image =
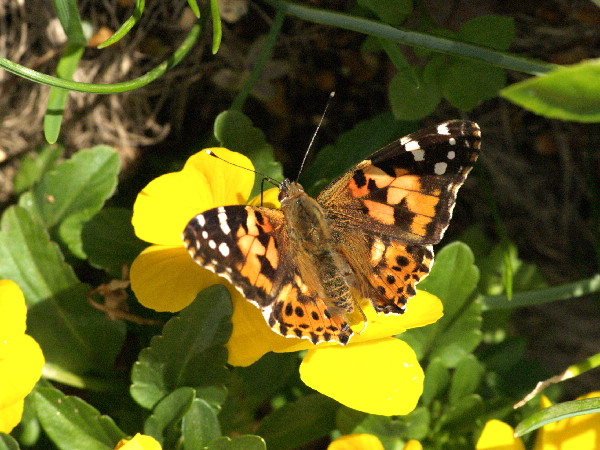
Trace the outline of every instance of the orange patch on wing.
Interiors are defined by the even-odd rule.
[[[391,183],[391,187],[402,189],[408,191],[421,192],[422,190],[421,180],[419,176],[415,175],[406,175],[394,179]]]
[[[351,195],[356,198],[362,197],[368,194],[369,190],[366,184],[361,187],[358,187],[354,178],[350,178],[350,180],[348,184],[348,189]]]
[[[252,283],[259,278],[261,269],[260,263],[256,255],[265,255],[266,249],[254,236],[247,235],[242,237],[238,241],[238,246],[244,257],[244,261],[240,268],[239,266],[240,273]]]
[[[368,200],[363,200],[363,203],[368,210],[368,215],[375,220],[381,223],[388,225],[395,225],[394,212],[394,207],[380,203]]]
[[[266,258],[274,269],[276,269],[279,265],[279,253],[277,249],[275,243],[275,239],[271,238],[268,243],[265,255]]]

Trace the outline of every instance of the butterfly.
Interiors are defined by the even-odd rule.
[[[480,152],[481,134],[478,125],[470,121],[453,120],[412,133],[387,145],[359,163],[330,184],[315,198],[310,197],[297,182],[286,179],[279,185],[281,209],[241,205],[223,206],[205,211],[191,219],[183,231],[183,241],[191,256],[198,264],[229,280],[244,297],[260,309],[268,325],[282,336],[309,339],[312,343],[329,342],[348,343],[353,333],[350,326],[356,313],[362,313],[360,302],[367,297],[378,314],[403,314],[408,300],[416,294],[415,286],[429,271],[434,258],[432,246],[440,241],[450,221],[458,190],[465,180]]]

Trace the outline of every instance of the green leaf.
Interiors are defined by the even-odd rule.
[[[20,286],[30,307],[28,314],[28,331],[40,344],[47,361],[64,367],[76,373],[82,373],[93,368],[97,370],[112,367],[116,356],[119,352],[125,335],[125,325],[120,322],[108,322],[103,314],[89,306],[85,297],[92,288],[79,282],[70,266],[66,265],[58,247],[50,241],[44,228],[33,220],[27,211],[17,206],[13,206],[6,210],[1,222],[0,241],[0,277],[13,280]]]
[[[508,50],[515,37],[516,32],[514,19],[510,17],[494,15],[484,15],[473,19],[464,24],[461,28],[458,34],[459,39],[476,44],[486,46],[498,50]]]
[[[441,95],[439,87],[420,76],[417,83],[414,82],[414,76],[410,73],[402,71],[394,76],[389,85],[388,90],[388,96],[392,112],[397,120],[418,120],[428,115],[434,110],[441,100]]]
[[[81,46],[85,46],[87,41],[86,41],[83,30],[79,13],[77,8],[77,4],[75,0],[53,0],[53,2],[58,18],[65,33],[71,43]]]
[[[121,39],[138,23],[142,16],[145,6],[145,0],[136,0],[136,3],[134,11],[131,17],[129,17],[113,35],[103,42],[97,46],[98,49],[102,49],[107,47],[117,42]]]
[[[43,221],[46,226],[53,227],[69,215],[84,210],[94,209],[98,211],[106,199],[112,195],[116,186],[119,166],[118,156],[112,148],[104,146],[98,146],[91,149],[81,150],[68,160],[63,162],[54,169],[46,173],[40,182],[34,189],[31,195],[24,194],[20,199],[19,203]]]
[[[305,169],[300,178],[303,185],[308,192],[315,194],[332,180],[346,171],[369,155],[390,142],[401,137],[414,129],[410,123],[396,121],[391,113],[384,113],[359,123],[350,130],[342,134],[334,144],[326,146],[318,153],[310,166]]]
[[[353,433],[364,433],[376,435],[380,440],[386,449],[391,448],[403,449],[406,441],[410,439],[422,439],[426,436],[429,429],[430,418],[429,411],[425,408],[419,407],[410,414],[405,416],[386,417],[386,416],[369,415],[362,423],[353,430]]]
[[[439,397],[441,393],[445,390],[450,380],[450,374],[444,363],[438,358],[431,360],[431,361],[425,370],[424,387],[423,393],[420,401],[426,406],[430,405],[433,400]]]
[[[195,398],[188,411],[184,415],[182,423],[182,434],[184,447],[190,449],[203,449],[208,443],[221,436],[221,432],[218,418],[214,408],[202,399]]]
[[[344,435],[353,433],[356,427],[358,426],[367,418],[368,414],[364,412],[358,411],[342,405],[338,409],[336,413],[336,427],[339,432]]]
[[[506,84],[506,75],[503,70],[490,64],[478,62],[460,58],[456,58],[444,71],[441,77],[441,90],[443,95],[453,106],[466,111],[473,109],[479,102],[497,96],[499,90],[503,88]]]
[[[174,444],[169,438],[175,439],[172,435],[172,431],[189,410],[194,400],[195,392],[193,388],[187,387],[182,387],[173,391],[157,403],[153,410],[152,414],[146,421],[144,425],[144,434],[152,436],[167,448],[172,447],[166,443]]]
[[[241,377],[244,383],[244,388],[245,395],[251,396],[258,402],[271,396],[281,389],[290,378],[298,372],[298,358],[296,353],[280,353],[270,352],[263,356],[260,360],[248,367],[241,367],[236,370]]]
[[[336,401],[317,393],[303,396],[292,402],[286,404],[265,417],[257,430],[257,434],[263,437],[267,444],[267,448],[288,449],[298,448],[330,433],[335,427],[335,414],[339,405]]]
[[[79,282],[71,267],[64,262],[63,256],[57,246],[51,242],[45,229],[39,224],[34,221],[28,211],[18,206],[12,206],[5,211],[0,224],[0,277],[15,281],[24,293],[28,306],[49,299]]]
[[[438,357],[448,367],[454,367],[467,354],[473,351],[481,341],[481,304],[477,301],[470,301],[478,280],[479,275],[477,267],[473,265],[474,258],[472,252],[464,243],[455,242],[448,245],[438,252],[435,263],[429,275],[418,287],[437,296],[442,300],[444,307],[444,316],[434,324],[424,327],[408,330],[399,337],[409,343],[420,359],[429,354],[430,360]]]
[[[132,371],[131,395],[142,407],[151,408],[171,392],[180,387],[191,387],[198,388],[197,396],[202,396],[200,388],[210,387],[211,398],[215,399],[215,389],[224,392],[229,372],[225,366],[227,361],[227,352],[224,346],[230,337],[232,326],[230,320],[232,309],[230,297],[224,286],[214,285],[201,292],[193,303],[181,311],[179,315],[168,321],[163,330],[163,335],[153,337],[150,346],[141,351]]]
[[[232,439],[228,437],[220,437],[210,442],[205,448],[207,450],[266,450],[267,448],[264,440],[260,436],[248,435],[243,435],[241,436],[237,436]]]
[[[500,92],[501,96],[518,105],[537,114],[550,118],[589,123],[600,122],[600,91],[598,87],[600,80],[600,59],[585,61],[574,65],[556,68],[544,76],[534,77],[507,87]]]
[[[19,194],[32,187],[35,183],[39,181],[48,170],[53,167],[56,162],[62,155],[64,148],[59,145],[46,145],[37,152],[33,152],[22,158],[19,170],[14,179],[14,193]]]
[[[358,4],[373,11],[382,21],[388,24],[396,26],[401,25],[405,18],[413,11],[413,4],[412,0],[358,0]]]
[[[59,135],[65,107],[68,100],[69,91],[55,87],[51,87],[47,102],[46,113],[44,117],[44,134],[47,142],[51,144],[56,143]],[[57,77],[62,79],[71,80],[85,50],[85,45],[69,41],[63,55],[59,61],[57,68]]]
[[[104,314],[90,306],[87,301],[86,297],[91,288],[85,284],[76,284],[60,292],[56,293],[49,299],[37,303],[28,311],[27,324],[28,334],[34,337],[41,347],[47,362],[52,363],[76,374],[82,374],[91,370],[98,371],[110,371],[114,366],[114,362],[122,347],[126,332],[126,327],[123,322],[109,321]]]
[[[521,436],[550,423],[576,416],[587,414],[591,414],[600,412],[600,397],[565,402],[551,406],[535,413],[517,425],[515,432],[515,436]]]
[[[92,266],[106,270],[112,277],[121,278],[123,264],[131,265],[131,263],[148,244],[142,241],[136,237],[131,221],[133,211],[123,208],[103,208],[103,209],[83,225],[81,236],[83,250]]]
[[[200,18],[200,10],[198,5],[197,0],[187,0],[189,6],[197,18]]]
[[[486,368],[472,355],[466,355],[456,366],[456,368],[452,377],[449,395],[450,405],[455,405],[462,401],[462,399],[474,393],[480,384]]]
[[[252,160],[256,170],[278,181],[283,180],[283,171],[280,163],[275,161],[273,147],[267,143],[264,133],[259,129],[253,126],[252,121],[245,115],[238,111],[229,110],[218,115],[214,124],[214,134],[222,146],[245,155]],[[262,177],[259,173],[256,178],[251,197],[260,194]]]
[[[20,448],[18,443],[14,438],[7,434],[3,433],[0,432],[0,450],[19,450],[19,447]]]
[[[54,227],[68,218],[69,220],[59,233],[74,254],[82,258],[80,234],[83,223],[100,210],[106,199],[112,195],[116,186],[119,167],[119,161],[118,156],[112,148],[104,146],[98,146],[91,149],[81,150],[72,157],[44,175],[42,179],[33,190],[22,195],[19,200],[19,205],[30,211],[33,215],[49,228]]]
[[[102,415],[96,409],[79,398],[71,396],[66,396],[61,392],[53,388],[45,387],[37,387],[33,393],[37,415],[44,430],[57,447],[64,450],[91,450],[112,449],[119,440],[126,437],[125,433],[118,428],[110,417]]]
[[[468,430],[472,429],[472,424],[480,418],[484,411],[483,401],[479,395],[473,394],[463,398],[461,402],[450,407],[444,418],[447,425],[459,429],[464,429]]]
[[[222,30],[220,14],[218,0],[210,0],[211,19],[212,19],[213,30],[212,53],[213,55],[217,53],[222,39]]]

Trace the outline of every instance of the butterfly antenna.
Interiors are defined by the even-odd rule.
[[[236,167],[249,171],[253,172],[260,175],[267,181],[277,187],[278,187],[282,184],[281,183],[269,176],[253,169],[250,169],[246,167],[233,163],[220,157],[210,150],[209,151],[208,149],[204,151],[209,155],[214,157],[235,167]]]
[[[306,151],[298,172],[297,179],[298,179],[303,169],[307,156],[309,153],[315,140],[315,139],[324,119],[328,109],[331,103],[333,98],[335,95],[335,91],[332,91],[330,94],[319,122]]]

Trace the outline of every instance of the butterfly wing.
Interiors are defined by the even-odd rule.
[[[187,224],[183,234],[184,243],[193,259],[200,265],[229,280],[244,297],[260,309],[269,326],[283,336],[305,338],[316,344],[325,341],[335,341],[345,344],[353,333],[343,315],[330,311],[324,301],[308,288],[298,273],[295,258],[290,248],[283,213],[278,210],[240,205],[213,208],[196,216]]]
[[[317,199],[327,212],[334,235],[338,236],[339,251],[346,255],[355,272],[364,280],[363,295],[370,297],[376,310],[387,313],[402,313],[407,300],[415,294],[415,287],[419,280],[428,273],[433,259],[432,245],[440,241],[450,221],[457,193],[477,159],[480,149],[481,135],[478,125],[468,121],[456,120],[421,130],[400,139],[379,150],[327,187]],[[366,268],[351,255],[360,254],[360,248],[367,246],[369,264]],[[355,239],[343,239],[349,235],[354,235]]]

